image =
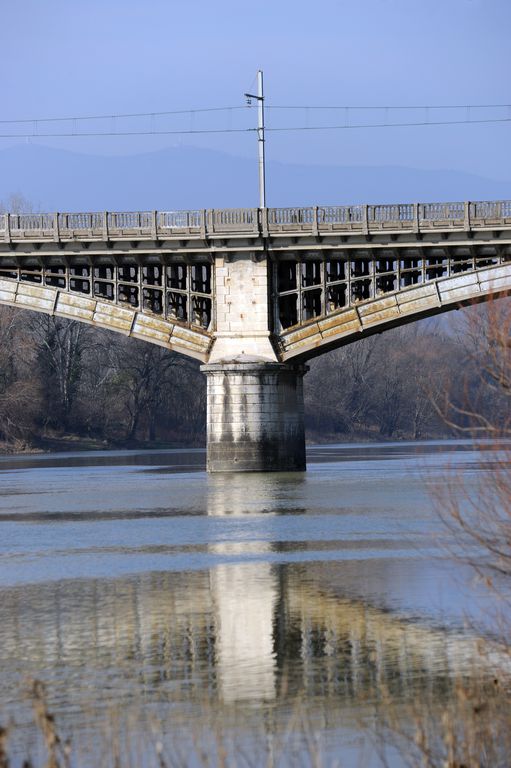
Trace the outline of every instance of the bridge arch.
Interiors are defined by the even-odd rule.
[[[362,302],[310,321],[281,334],[278,340],[282,362],[302,362],[365,337],[422,319],[475,303],[479,303],[511,294],[511,263],[429,281],[424,284],[415,285]]]
[[[158,345],[181,354],[189,356],[204,363],[207,359],[212,342],[212,336],[208,331],[193,327],[186,327],[135,308],[122,306],[93,297],[77,295],[51,287],[0,278],[0,305],[29,310],[81,322],[103,328]]]

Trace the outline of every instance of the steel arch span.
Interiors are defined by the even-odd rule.
[[[285,362],[302,362],[365,337],[422,319],[475,303],[479,303],[495,298],[511,295],[511,263],[433,280],[370,299],[307,322],[280,335],[278,340],[281,360]]]

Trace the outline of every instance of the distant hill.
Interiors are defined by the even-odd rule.
[[[35,144],[22,144],[0,151],[0,200],[19,192],[38,208],[48,210],[134,210],[239,207],[257,206],[257,161],[208,150],[189,147],[172,148],[138,155],[105,157],[49,148]],[[268,201],[270,206],[388,202],[506,199],[511,197],[511,184],[451,170],[429,171],[411,168],[386,166],[374,167],[311,166],[296,164],[268,163]]]

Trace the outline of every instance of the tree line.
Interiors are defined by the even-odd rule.
[[[16,448],[36,445],[69,435],[114,446],[147,443],[179,443],[200,445],[205,443],[206,405],[206,382],[197,362],[166,349],[85,324],[33,312],[0,307],[0,442]],[[450,402],[462,404],[467,398],[467,389],[483,391],[478,365],[469,348],[474,342],[469,333],[454,332],[430,321],[392,330],[357,342],[311,361],[305,380],[306,427],[309,440],[330,440],[424,438],[452,435],[452,429],[440,413],[440,400],[448,391]],[[488,391],[481,401],[482,413],[490,412],[494,399]]]
[[[442,413],[441,402],[447,392],[453,402],[461,404],[466,396],[467,381],[471,389],[477,384],[477,363],[469,354],[462,322],[457,329],[453,322],[427,320],[387,331],[348,345],[314,360],[306,377],[306,424],[310,434],[381,439],[420,439],[452,436],[453,431]]]
[[[129,445],[137,442],[154,441],[197,443],[203,439],[206,406],[204,381],[197,362],[159,347],[80,323],[37,313],[2,307],[0,311],[0,440],[12,446],[35,445],[46,439],[70,435],[115,445]]]

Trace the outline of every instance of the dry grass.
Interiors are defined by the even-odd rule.
[[[403,765],[414,768],[508,768],[511,764],[511,698],[508,690],[503,690],[500,680],[496,678],[481,685],[470,684],[466,681],[459,681],[448,704],[440,708],[432,706],[422,698],[408,705],[404,714],[389,701],[381,713],[377,739],[382,766],[394,767],[385,756],[389,746],[400,756]]]
[[[290,710],[287,721],[274,730],[266,716],[255,710],[250,722],[235,717],[231,722],[226,722],[223,715],[208,703],[202,711],[195,709],[186,722],[182,713],[172,722],[144,714],[141,702],[131,711],[111,709],[103,713],[103,721],[100,727],[93,726],[64,735],[58,722],[50,710],[44,686],[40,681],[32,681],[28,693],[34,714],[32,735],[16,739],[16,725],[0,729],[0,768],[128,768],[208,768],[213,765],[217,768],[275,768],[286,765],[322,768],[326,765],[341,768],[341,762],[324,759],[319,733],[307,716],[305,707],[298,699]],[[12,736],[12,750],[8,743]]]
[[[207,710],[190,713],[191,722],[186,722],[178,715],[174,723],[142,714],[142,707],[135,707],[132,713],[115,710],[104,713],[103,728],[92,727],[72,736],[61,732],[60,724],[51,713],[43,685],[37,681],[31,683],[29,692],[37,734],[37,744],[28,738],[31,747],[22,751],[18,742],[16,748],[9,752],[9,737],[16,735],[14,727],[0,729],[0,768],[189,768],[275,768],[286,766],[310,768],[341,768],[346,765],[362,768],[375,765],[374,755],[381,766],[419,768],[508,768],[511,763],[511,703],[509,678],[505,676],[476,683],[475,673],[471,680],[459,680],[444,705],[433,695],[423,694],[411,702],[398,704],[387,691],[382,690],[381,703],[373,713],[372,724],[363,723],[368,740],[374,743],[373,761],[367,748],[361,746],[349,762],[344,762],[343,744],[338,745],[339,758],[321,742],[326,730],[312,720],[306,703],[296,699],[286,719],[277,728],[254,709],[253,722],[226,722],[222,713],[209,706]]]
[[[462,377],[462,397],[455,397],[448,388],[433,393],[437,411],[456,434],[474,439],[474,448],[482,454],[475,487],[466,488],[462,472],[436,487],[434,503],[454,542],[450,555],[471,568],[474,579],[485,586],[491,596],[492,610],[484,617],[492,635],[480,642],[481,663],[493,659],[496,648],[501,662],[493,680],[477,683],[477,673],[472,678],[458,681],[453,695],[441,710],[434,710],[423,698],[410,705],[407,719],[388,701],[381,718],[380,744],[392,743],[407,766],[426,768],[509,768],[511,763],[511,393],[511,301],[491,302],[481,311],[466,312],[459,334],[459,345],[465,349],[468,375]],[[466,617],[474,628],[477,621]],[[404,729],[402,723],[409,721],[411,726]],[[456,381],[456,391],[460,392],[460,381]]]

